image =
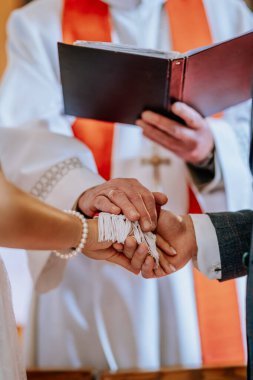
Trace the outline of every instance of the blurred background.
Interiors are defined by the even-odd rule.
[[[0,75],[1,75],[4,69],[6,63],[5,48],[5,40],[6,36],[5,32],[6,22],[12,10],[16,8],[24,5],[30,1],[20,0],[1,0],[0,3]]]

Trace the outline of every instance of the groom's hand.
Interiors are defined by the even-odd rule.
[[[158,221],[157,232],[157,246],[164,252],[163,257],[167,264],[173,267],[175,271],[180,269],[186,265],[192,257],[197,255],[197,246],[194,228],[190,215],[186,215],[182,217],[174,214],[168,211],[162,210]],[[159,272],[156,272],[160,269],[155,269],[154,261],[149,257],[147,257],[143,265],[141,270],[143,277],[147,278],[160,277]],[[169,247],[173,247],[176,252],[175,256],[168,253]]]
[[[150,278],[158,278],[163,277],[172,273],[175,272],[175,268],[169,262],[167,256],[175,256],[176,252],[173,247],[172,247],[167,243],[163,245],[164,251],[158,249],[159,253],[159,267],[155,268],[155,264],[154,260],[150,255],[145,244],[138,245],[136,241],[132,235],[126,239],[125,245],[121,247],[121,251],[130,261],[131,267],[138,272],[140,272],[146,262],[153,268],[149,271],[153,273],[147,277]],[[116,245],[113,246],[117,249]]]
[[[92,217],[98,212],[102,211],[114,214],[118,214],[122,213],[131,221],[135,221],[139,220],[141,227],[143,231],[150,231],[155,229],[157,225],[157,216],[156,205],[164,205],[167,201],[167,196],[159,192],[153,193],[146,188],[136,179],[121,178],[109,180],[103,184],[87,190],[82,194],[78,201],[78,208],[86,215]]]

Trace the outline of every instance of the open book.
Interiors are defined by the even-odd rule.
[[[144,109],[148,109],[169,115],[170,105],[177,100],[182,101],[193,107],[204,116],[209,116],[250,98],[253,75],[253,30],[235,38],[181,54],[174,52],[166,52],[105,43],[78,41],[73,45],[58,43],[61,77],[65,109],[66,114],[81,117],[113,122],[134,123]]]

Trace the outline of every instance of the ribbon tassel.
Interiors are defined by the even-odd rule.
[[[156,235],[151,232],[142,232],[139,222],[132,222],[127,219],[124,215],[114,215],[109,213],[105,213],[101,212],[98,217],[98,222],[99,242],[107,241],[111,241],[116,242],[123,244],[128,236],[134,236],[138,244],[146,243],[148,247],[149,253],[154,259],[157,267],[159,266],[159,253],[156,246]]]

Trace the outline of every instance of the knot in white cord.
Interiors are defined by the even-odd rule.
[[[137,244],[146,243],[148,247],[149,253],[155,260],[157,267],[159,264],[159,254],[156,247],[156,235],[151,232],[142,232],[139,222],[132,222],[127,219],[124,215],[116,215],[103,212],[99,214],[98,221],[99,242],[108,241],[118,242],[123,244],[128,236],[133,235],[136,240]]]

